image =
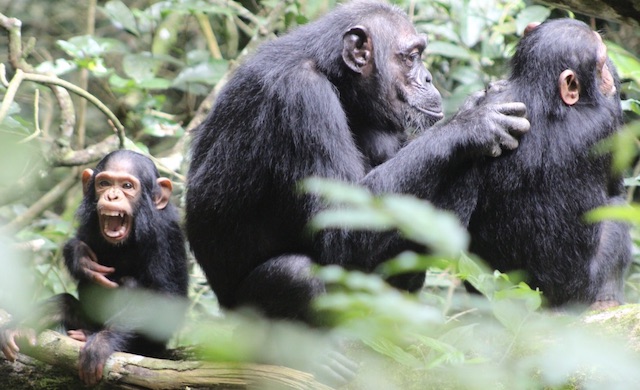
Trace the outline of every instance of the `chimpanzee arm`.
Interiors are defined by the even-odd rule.
[[[593,309],[600,309],[621,304],[624,300],[623,288],[624,280],[624,273],[632,259],[631,248],[632,247],[627,224],[617,221],[606,220],[600,223],[599,245],[595,255],[590,262],[590,287],[595,290],[590,293],[595,294],[595,299],[591,298]],[[624,188],[621,180],[615,176],[610,178],[609,187],[610,199],[608,205],[618,206],[626,204]]]
[[[475,167],[476,162],[485,155],[498,156],[504,149],[514,149],[518,144],[517,137],[529,130],[529,123],[524,117],[526,109],[520,102],[502,104],[477,106],[464,109],[447,122],[437,125],[426,131],[398,152],[396,156],[370,171],[360,182],[377,193],[407,193],[432,202],[437,206],[455,212],[464,225],[468,222],[477,200],[479,180]],[[361,232],[327,231],[319,235],[322,258],[321,262],[330,263],[340,259],[341,264],[358,264],[370,268],[410,247],[397,233],[381,232]]]
[[[45,329],[58,325],[62,325],[66,328],[88,328],[89,326],[80,309],[79,302],[76,298],[67,293],[54,296],[38,305],[24,318],[14,317],[11,321],[0,328],[0,349],[8,360],[13,361],[15,360],[20,349],[16,343],[16,339],[22,338],[28,340],[30,344],[35,344],[35,335]]]
[[[79,367],[79,377],[87,386],[92,386],[98,383],[102,377],[104,365],[106,361],[114,352],[123,350],[127,343],[135,334],[129,332],[113,330],[107,328],[95,333],[88,337],[85,346],[80,350]]]
[[[77,238],[72,238],[65,246],[63,250],[64,257],[67,268],[73,277],[79,281],[91,281],[108,288],[113,288],[118,287],[118,284],[108,279],[106,276],[113,273],[116,270],[112,267],[107,267],[99,264],[96,255],[86,243]]]
[[[511,150],[518,146],[517,138],[529,130],[529,122],[525,119],[526,109],[522,103],[504,103],[478,106],[462,110],[448,121],[433,127],[399,151],[395,157],[371,171],[361,182],[378,193],[407,193],[429,200],[433,198],[441,183],[448,180],[453,174],[449,170],[462,166],[470,166],[483,156],[498,157],[504,149]]]

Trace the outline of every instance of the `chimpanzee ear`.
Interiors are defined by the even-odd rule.
[[[525,35],[525,36],[538,27],[541,23],[539,22],[531,22],[525,27],[523,35]]]
[[[371,72],[372,64],[372,54],[373,46],[371,38],[366,28],[362,26],[355,26],[348,30],[343,37],[343,51],[342,56],[345,63],[354,72],[366,75]]]
[[[560,96],[563,101],[566,105],[571,106],[578,102],[579,98],[580,89],[580,85],[577,76],[573,70],[567,69],[561,73],[558,82],[559,86]]]
[[[81,178],[83,186],[83,193],[85,194],[88,192],[89,188],[89,182],[91,178],[93,175],[93,170],[91,169],[84,169],[81,175]]]
[[[165,208],[168,205],[172,191],[172,183],[170,179],[163,177],[157,179],[158,186],[159,185],[161,190],[160,194],[158,194],[154,200],[155,204],[156,204],[156,208],[160,210]]]

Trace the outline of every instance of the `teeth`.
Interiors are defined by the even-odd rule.
[[[102,215],[107,216],[114,217],[118,217],[123,218],[125,215],[126,214],[122,211],[116,211],[106,210],[102,210],[101,213]]]

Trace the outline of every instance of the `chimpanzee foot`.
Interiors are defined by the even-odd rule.
[[[622,304],[616,300],[610,299],[612,300],[598,300],[594,302],[594,303],[590,305],[589,309],[592,310],[596,311],[608,309],[614,307],[620,306]]]

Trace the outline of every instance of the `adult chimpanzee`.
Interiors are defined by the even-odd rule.
[[[617,76],[599,34],[593,31],[585,24],[574,19],[550,20],[539,26],[530,26],[518,46],[512,61],[512,73],[500,92],[487,94],[486,103],[516,100],[525,102],[532,130],[522,137],[519,149],[480,165],[473,176],[482,183],[476,208],[471,217],[469,227],[472,238],[471,249],[500,271],[521,269],[527,272],[530,284],[541,289],[550,306],[569,304],[607,306],[623,302],[623,275],[630,262],[630,240],[627,225],[609,221],[593,224],[585,223],[585,212],[600,206],[624,202],[621,178],[611,172],[610,155],[597,154],[593,150],[594,145],[616,131],[622,120]]]
[[[121,150],[109,154],[100,161],[95,170],[87,169],[82,173],[84,196],[78,212],[79,226],[76,236],[64,246],[65,263],[72,275],[79,281],[78,290],[79,300],[69,294],[60,294],[47,301],[33,319],[16,320],[0,333],[0,347],[8,359],[14,360],[19,349],[14,338],[26,335],[33,339],[34,331],[29,328],[41,329],[56,322],[62,323],[72,338],[86,342],[80,353],[79,375],[86,384],[95,384],[100,380],[106,359],[115,351],[124,351],[155,356],[163,352],[166,342],[180,323],[175,314],[163,319],[163,324],[154,324],[159,318],[152,299],[161,299],[165,311],[168,305],[181,311],[180,297],[186,297],[188,277],[184,239],[178,222],[177,210],[169,201],[173,185],[169,179],[160,177],[152,161],[143,155],[131,151]],[[151,296],[148,291],[160,293],[157,297]],[[149,335],[149,325],[156,332]]]
[[[254,56],[243,64],[222,90],[208,118],[194,134],[186,200],[187,234],[192,248],[222,306],[229,308],[247,304],[258,308],[269,316],[312,321],[308,311],[309,300],[323,292],[325,287],[308,273],[312,262],[338,265],[369,271],[381,262],[411,246],[395,233],[352,232],[330,229],[308,237],[304,228],[312,216],[324,207],[319,199],[298,193],[296,183],[310,175],[364,184],[377,193],[392,192],[411,194],[447,205],[466,207],[463,199],[449,197],[449,190],[458,172],[463,172],[475,159],[517,147],[516,137],[529,130],[523,103],[505,103],[462,110],[447,123],[430,127],[442,117],[441,98],[420,58],[427,43],[400,9],[378,2],[360,1],[342,5],[326,16],[262,46]],[[393,281],[397,287],[414,290],[422,286],[424,275],[408,275]],[[413,128],[423,134],[405,145],[407,128]]]

